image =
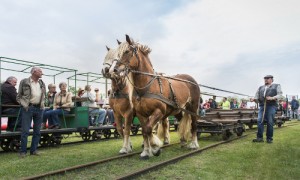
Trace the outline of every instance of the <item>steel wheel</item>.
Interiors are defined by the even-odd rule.
[[[105,138],[108,139],[110,138],[111,134],[111,130],[109,129],[104,129],[103,132]]]
[[[62,139],[61,135],[56,135],[52,134],[48,139],[48,144],[51,146],[56,146],[61,144],[61,139]]]
[[[101,133],[96,130],[92,133],[92,140],[95,140],[93,141],[101,139]]]
[[[14,139],[10,141],[9,146],[10,150],[16,152],[20,149],[21,143],[19,139]]]
[[[42,135],[40,139],[39,143],[42,147],[46,147],[49,146],[48,141],[50,136],[47,134],[43,135]]]
[[[238,127],[236,130],[237,137],[238,136],[242,136],[243,132],[244,132],[243,127]]]
[[[5,151],[10,151],[10,146],[9,148],[10,142],[12,140],[8,139],[3,139],[0,143],[1,148]]]
[[[131,131],[133,135],[137,135],[137,134],[139,130],[139,125],[136,126],[131,128]]]
[[[81,133],[82,140],[83,139],[85,141],[86,141],[90,140],[91,136],[91,134],[89,130],[87,130]]]

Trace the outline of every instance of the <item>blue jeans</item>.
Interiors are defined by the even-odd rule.
[[[107,109],[108,122],[107,123],[113,124],[114,122],[114,117],[113,110],[109,109]]]
[[[60,124],[59,115],[62,115],[64,111],[64,114],[68,114],[71,112],[61,109],[56,109],[54,110],[50,110],[46,112],[45,111],[44,118],[48,119],[49,127],[50,125],[59,126]]]
[[[294,109],[296,110],[291,110],[291,118],[296,119],[298,119],[298,109]]]
[[[47,121],[47,119],[49,124],[47,125],[50,125],[49,121],[50,122],[51,121],[52,123],[52,117],[48,115],[49,116],[46,116],[46,112],[51,111],[49,110],[54,110],[52,109],[45,109],[43,113],[43,119],[42,123],[46,124]]]
[[[264,118],[267,123],[267,129],[266,133],[267,139],[272,140],[273,140],[273,131],[274,119],[276,111],[276,106],[270,105],[266,105],[266,109]],[[263,137],[264,127],[264,123],[262,119],[264,108],[264,106],[260,106],[260,107],[258,115],[258,123],[257,121],[258,128],[257,137],[258,139],[262,139]]]
[[[41,124],[42,118],[43,110],[38,107],[30,106],[29,107],[27,112],[23,107],[22,110],[22,124],[21,143],[21,148],[20,153],[27,153],[27,144],[29,132],[31,125],[32,119],[33,121],[33,133],[31,145],[30,152],[34,152],[37,149],[41,134],[40,133]]]
[[[16,128],[21,128],[22,122],[22,110],[20,111],[20,109],[22,108],[10,108],[6,109],[2,111],[3,115],[7,114],[8,115],[17,115],[19,114],[19,116],[17,117],[9,117],[8,120],[7,126],[7,130],[12,130],[10,131],[14,130],[15,124],[16,126]],[[20,112],[20,114],[18,113]]]
[[[96,116],[98,117],[96,121],[98,124],[103,124],[106,114],[106,110],[102,109],[93,109],[89,111],[89,116]]]

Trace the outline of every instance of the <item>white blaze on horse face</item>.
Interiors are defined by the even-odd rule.
[[[111,75],[114,75],[114,70],[117,63],[117,61],[113,61],[110,67],[109,72]]]

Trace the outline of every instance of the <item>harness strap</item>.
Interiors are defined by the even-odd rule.
[[[110,96],[111,99],[119,99],[124,98],[129,99],[129,94],[121,93],[120,93],[114,92],[116,93],[112,93]]]
[[[162,94],[162,85],[161,78],[159,77],[157,77],[158,82],[160,89],[160,94]]]
[[[167,81],[168,81],[171,92],[171,97],[174,101],[176,105],[177,108],[179,108],[179,106],[177,98],[174,92],[175,92],[173,88],[172,84],[168,78]]]

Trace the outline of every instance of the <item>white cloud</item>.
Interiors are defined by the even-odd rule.
[[[191,2],[189,5],[174,12],[161,19],[166,36],[157,41],[152,42],[154,65],[161,71],[166,71],[169,73],[192,73],[200,83],[219,85],[226,89],[236,89],[242,92],[248,92],[245,87],[241,87],[242,80],[232,84],[230,74],[222,75],[224,66],[234,65],[238,61],[244,61],[239,57],[246,55],[269,53],[273,50],[280,50],[284,53],[288,53],[285,47],[300,41],[300,13],[299,9],[300,5],[300,1],[266,0],[261,1],[235,0],[228,1],[218,0],[203,0]],[[257,63],[255,68],[249,70],[241,74],[241,78],[245,78],[251,74],[252,81],[248,82],[250,87],[257,88],[257,82],[255,78],[261,79],[265,73],[277,71],[272,67],[272,59],[266,60],[271,67],[260,67],[259,62],[254,59],[252,63]],[[263,73],[258,73],[256,69],[262,69]]]
[[[135,39],[150,46],[153,50],[150,57],[156,70],[170,74],[183,73],[191,74],[201,83],[243,93],[253,94],[265,74],[272,74],[284,85],[287,92],[299,91],[300,85],[290,83],[290,79],[295,77],[294,73],[297,65],[300,65],[298,60],[300,45],[300,10],[300,1],[294,0],[203,0],[187,1],[183,0],[155,1],[148,1],[142,2],[137,0],[121,1],[113,1],[109,0],[101,1],[93,0],[88,2],[67,0],[61,1],[18,1],[9,0],[1,2],[0,11],[0,21],[2,25],[0,31],[0,55],[29,60],[38,61],[42,63],[74,68],[82,72],[99,72],[106,52],[105,44],[112,48],[116,47],[116,38],[124,42],[124,34],[127,33]],[[293,58],[293,66],[283,66],[275,65],[271,62],[287,61]]]

